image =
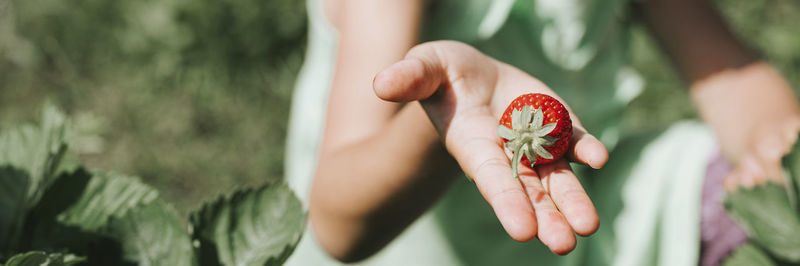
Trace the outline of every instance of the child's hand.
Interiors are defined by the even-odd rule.
[[[599,219],[595,208],[565,159],[531,169],[527,166],[520,166],[520,180],[513,179],[508,156],[504,151],[501,139],[496,132],[498,120],[509,103],[517,96],[533,92],[549,94],[564,102],[544,84],[520,70],[488,57],[468,45],[450,41],[440,41],[418,45],[407,54],[406,59],[391,65],[376,76],[373,84],[376,93],[381,99],[397,102],[406,102],[419,100],[442,138],[447,148],[467,175],[475,182],[485,199],[489,202],[503,226],[511,237],[519,241],[527,241],[538,235],[539,239],[555,253],[566,254],[574,248],[576,243],[574,233],[584,236],[590,235],[598,229]],[[604,165],[608,158],[608,153],[603,144],[584,130],[578,118],[571,112],[573,124],[573,139],[568,156],[570,160],[598,168]]]
[[[784,117],[768,117],[761,119],[762,125],[751,127],[750,139],[745,146],[745,151],[739,157],[734,168],[726,177],[724,185],[727,190],[732,191],[741,186],[748,188],[765,183],[769,181],[779,184],[784,183],[781,161],[782,157],[790,152],[797,139],[800,128],[800,117],[796,116]]]

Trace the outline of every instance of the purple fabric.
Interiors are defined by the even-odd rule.
[[[731,171],[732,167],[722,156],[718,151],[717,153],[710,161],[704,182],[702,191],[701,214],[701,244],[702,248],[700,265],[705,266],[718,265],[728,254],[741,244],[747,241],[748,238],[746,234],[733,220],[726,215],[722,202],[724,198],[725,192],[723,185],[724,177]]]

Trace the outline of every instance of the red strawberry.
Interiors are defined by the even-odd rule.
[[[512,170],[516,179],[518,176],[517,166],[521,162],[526,165],[534,166],[551,162],[556,160],[563,156],[567,151],[572,134],[572,126],[568,111],[557,99],[544,94],[533,93],[520,96],[513,100],[503,114],[499,122],[498,133],[503,139],[505,146],[513,152]]]

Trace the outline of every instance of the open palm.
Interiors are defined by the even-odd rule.
[[[385,101],[406,102],[419,100],[444,141],[447,149],[458,162],[463,171],[474,181],[484,198],[489,202],[502,225],[511,237],[519,241],[527,241],[536,236],[555,253],[565,254],[574,249],[576,242],[575,233],[586,236],[596,231],[599,221],[595,208],[568,164],[568,159],[597,168],[601,167],[607,160],[608,154],[605,148],[599,141],[584,130],[574,113],[570,112],[573,123],[573,137],[568,156],[552,163],[531,168],[524,165],[519,166],[520,179],[513,178],[509,157],[497,132],[498,119],[511,101],[519,95],[533,92],[548,94],[564,102],[547,86],[524,72],[484,55],[468,45],[450,41],[439,41],[418,45],[409,52],[405,59],[390,66],[376,76],[374,86],[376,94]]]

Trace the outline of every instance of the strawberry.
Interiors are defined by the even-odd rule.
[[[513,100],[503,114],[499,122],[498,133],[507,148],[513,152],[512,163],[512,170],[515,178],[519,177],[517,169],[520,162],[531,167],[555,161],[564,155],[569,147],[569,143],[572,136],[572,126],[568,111],[557,99],[544,94],[532,93],[519,96]]]

